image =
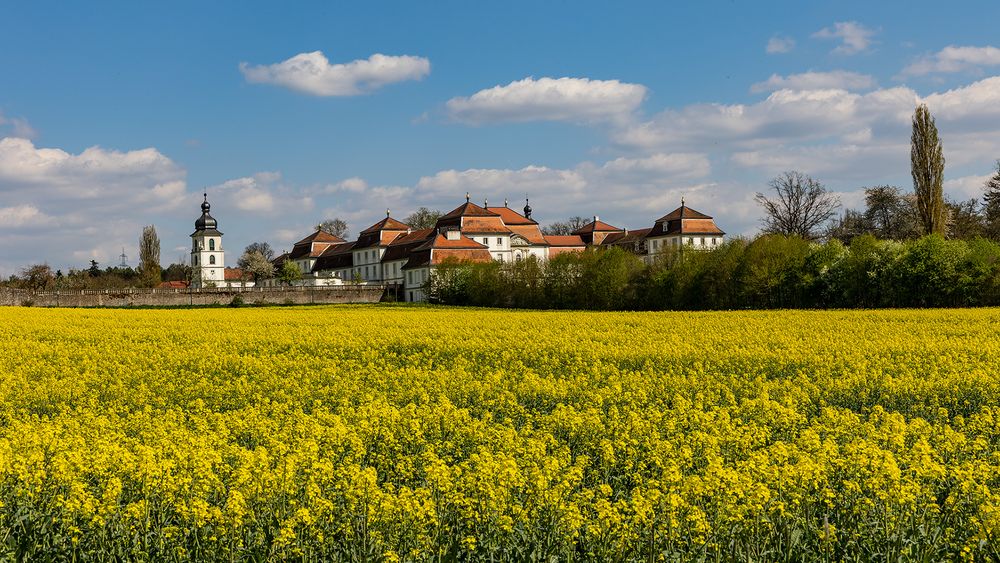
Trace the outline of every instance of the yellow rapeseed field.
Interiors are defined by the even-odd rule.
[[[0,559],[57,560],[574,560],[990,560],[1000,556],[1000,310],[664,313],[520,312],[412,307],[334,306],[190,310],[79,310],[0,308]]]

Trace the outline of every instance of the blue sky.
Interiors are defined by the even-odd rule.
[[[421,3],[25,3],[5,5],[0,23],[0,275],[42,260],[60,268],[115,261],[123,246],[133,258],[141,226],[154,223],[161,235],[165,265],[183,255],[204,187],[225,235],[230,264],[249,241],[267,240],[280,251],[325,217],[343,216],[355,233],[378,220],[388,206],[399,219],[419,205],[449,210],[470,191],[475,199],[521,206],[526,191],[541,223],[597,214],[611,223],[638,229],[674,208],[682,195],[732,234],[753,234],[760,214],[751,197],[782,169],[802,169],[839,193],[846,208],[858,205],[862,186],[891,182],[909,190],[908,121],[914,104],[925,101],[938,119],[948,161],[946,190],[955,198],[975,197],[1000,148],[1000,43],[995,38],[1000,2],[732,2],[689,3],[451,2]]]

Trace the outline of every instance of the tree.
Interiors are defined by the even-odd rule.
[[[984,222],[984,229],[987,236],[996,239],[1000,239],[1000,160],[996,161],[996,172],[984,184],[983,208]]]
[[[274,258],[274,251],[268,242],[254,242],[247,246],[244,251],[244,255],[255,252],[259,253],[269,261]]]
[[[278,273],[278,279],[288,285],[292,285],[293,283],[301,278],[301,272],[298,267],[294,262],[286,260],[282,265],[282,266]]]
[[[917,197],[917,209],[924,234],[945,234],[947,214],[943,194],[943,173],[945,161],[935,122],[926,105],[922,104],[916,108],[912,121],[911,150],[911,173],[914,184],[914,191]]]
[[[953,201],[949,199],[945,203],[947,214],[947,230],[949,238],[962,239],[970,239],[983,234],[984,227],[983,218],[979,212],[979,202],[976,198],[963,201]]]
[[[856,237],[869,233],[873,230],[872,225],[866,214],[848,208],[839,219],[833,222],[827,230],[826,239],[838,240],[845,244],[849,244]]]
[[[758,192],[754,198],[764,209],[765,215],[762,219],[763,229],[766,234],[780,234],[800,237],[807,240],[816,240],[821,234],[821,227],[833,218],[840,205],[838,197],[827,190],[822,184],[805,174],[795,171],[786,171],[772,180],[769,184],[776,194],[776,199],[771,199]]]
[[[433,228],[442,214],[440,211],[428,209],[427,207],[421,207],[406,217],[404,221],[407,225],[414,229],[422,229]]]
[[[864,216],[872,234],[882,239],[900,240],[917,236],[919,231],[917,216],[913,200],[902,193],[901,189],[895,186],[883,185],[865,188],[866,210]]]
[[[99,277],[102,272],[97,261],[92,259],[90,262],[90,266],[87,270],[89,277]]]
[[[341,238],[346,240],[349,235],[349,232],[347,223],[339,218],[335,218],[324,220],[315,227],[316,229]]]
[[[267,257],[258,250],[247,250],[238,261],[238,267],[242,269],[245,273],[253,277],[254,283],[259,283],[261,280],[273,277],[275,273],[275,267]]]
[[[177,262],[169,265],[164,269],[162,277],[163,281],[190,281],[192,272],[192,270],[190,266],[182,262]]]
[[[55,284],[55,277],[50,267],[46,264],[36,264],[25,268],[21,272],[21,286],[25,289],[36,290],[41,291],[53,289]]]
[[[568,219],[564,222],[555,222],[545,226],[542,229],[543,234],[550,235],[568,235],[585,225],[590,221],[584,217],[574,216]]]
[[[160,250],[160,241],[153,225],[150,225],[143,228],[139,244],[140,261],[139,270],[143,285],[150,287],[154,287],[160,283],[161,279]]]

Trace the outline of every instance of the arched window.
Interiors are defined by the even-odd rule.
[[[216,264],[216,260],[214,255],[212,255],[209,257],[209,261],[210,265],[214,265]]]
[[[215,249],[215,240],[213,239],[209,239],[209,249],[210,251],[214,251]]]

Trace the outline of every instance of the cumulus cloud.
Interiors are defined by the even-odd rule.
[[[76,154],[57,148],[36,147],[30,139],[7,137],[0,140],[0,198],[5,204],[0,210],[0,229],[5,233],[0,239],[0,254],[5,258],[0,267],[12,269],[40,260],[47,260],[57,267],[77,264],[78,257],[94,258],[104,263],[118,255],[124,245],[130,248],[135,245],[143,225],[177,213],[186,196],[185,170],[154,148],[124,151],[93,147]],[[162,236],[172,229],[168,226],[158,225]]]
[[[853,91],[870,89],[876,86],[876,82],[873,76],[843,70],[833,70],[835,71],[821,72],[812,71],[784,76],[773,74],[767,80],[753,84],[750,89],[751,93],[771,92],[782,89],[801,90],[840,89]]]
[[[948,46],[936,53],[922,57],[904,68],[901,73],[901,77],[912,76],[920,76],[937,73],[979,72],[982,68],[1000,65],[1000,49],[992,46],[977,47],[969,46]]]
[[[373,54],[367,59],[361,59],[346,63],[332,64],[321,51],[298,54],[282,62],[269,65],[252,65],[246,62],[240,63],[239,67],[247,82],[280,85],[303,93],[319,96],[351,96],[367,93],[389,84],[410,80],[420,80],[430,73],[430,62],[426,58],[414,56],[396,56]]]
[[[237,178],[206,188],[214,204],[219,204],[227,208],[248,212],[258,215],[269,215],[274,216],[290,213],[311,211],[315,205],[312,198],[283,183],[280,172],[266,171],[256,173],[251,176]]]
[[[586,78],[554,78],[544,77],[539,79],[528,78],[482,90],[468,97],[454,97],[446,103],[447,112],[454,120],[469,124],[539,121],[595,122],[621,120],[631,115],[644,100],[647,90],[643,85],[626,83],[615,80],[594,80]]]
[[[840,45],[833,50],[834,53],[849,55],[857,54],[868,50],[872,44],[876,31],[854,21],[847,22],[836,22],[833,26],[824,28],[814,33],[812,37],[823,39],[836,39],[840,41]]]
[[[765,49],[767,54],[782,54],[791,52],[795,46],[795,39],[788,37],[779,36],[775,35],[769,39]]]

